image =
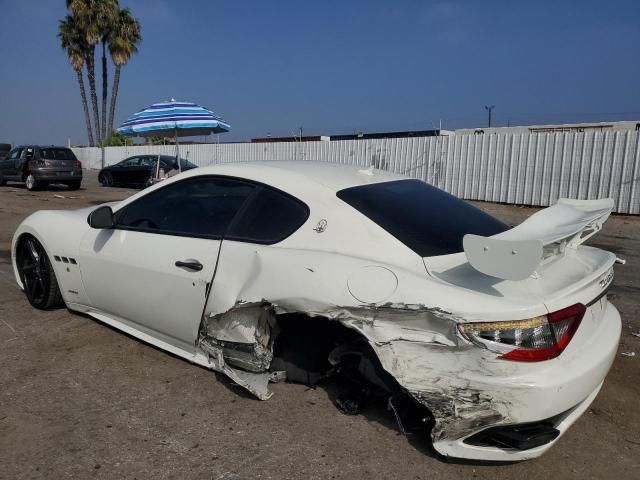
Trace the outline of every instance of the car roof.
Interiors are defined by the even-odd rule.
[[[131,155],[121,160],[122,161],[132,158],[139,157],[152,157],[156,158],[159,154],[149,153],[143,153],[141,154],[137,154]],[[161,154],[160,156],[162,160],[168,160],[175,161],[175,155],[171,155]],[[185,161],[187,159],[181,158],[181,160]]]
[[[65,146],[49,145],[42,145],[27,144],[23,145],[19,145],[13,148],[35,148],[44,149],[51,148],[62,149],[66,149],[71,150],[71,148]]]
[[[259,161],[255,162],[248,162],[220,164],[199,168],[184,174],[199,175],[214,174],[236,176],[270,184],[286,191],[290,190],[289,186],[296,185],[296,190],[300,190],[304,183],[320,185],[334,192],[350,187],[406,179],[406,176],[366,167],[327,162],[307,161]]]

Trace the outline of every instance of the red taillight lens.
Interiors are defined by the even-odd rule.
[[[459,324],[459,329],[465,338],[478,345],[500,354],[498,358],[515,361],[533,362],[547,360],[559,356],[566,347],[575,333],[586,311],[586,307],[581,304],[576,304],[566,308],[547,315],[519,321],[470,323],[466,324]]]
[[[81,161],[77,160],[75,162],[75,168],[77,169],[81,169],[82,167]]]
[[[579,303],[558,311],[548,314],[548,320],[553,330],[557,345],[560,351],[564,350],[575,333],[586,311],[586,307],[582,304]]]

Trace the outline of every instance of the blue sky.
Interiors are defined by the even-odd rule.
[[[120,122],[144,105],[171,98],[195,101],[218,111],[234,128],[223,140],[247,140],[253,136],[293,134],[301,125],[308,134],[431,128],[441,120],[446,128],[482,126],[486,121],[485,104],[495,104],[494,121],[498,124],[552,123],[640,118],[640,2],[636,1],[376,1],[290,1],[120,0],[142,21],[143,39],[139,54],[123,69],[116,121]],[[87,140],[76,78],[56,40],[57,22],[65,13],[65,0],[0,0],[0,54],[3,64],[0,80],[0,142],[66,143],[68,136],[76,144]]]

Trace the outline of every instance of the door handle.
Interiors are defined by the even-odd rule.
[[[176,261],[174,266],[187,269],[195,271],[201,271],[203,268],[203,266],[199,261],[195,260],[188,260],[184,261]]]

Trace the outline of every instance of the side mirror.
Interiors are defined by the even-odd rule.
[[[112,210],[110,206],[103,206],[98,208],[90,213],[87,219],[88,223],[92,228],[99,229],[110,229],[115,226],[114,215]]]

